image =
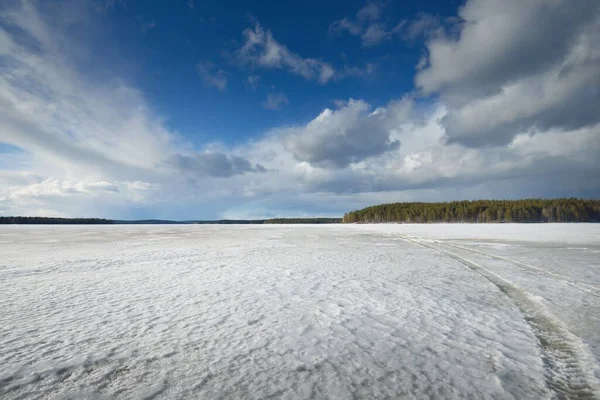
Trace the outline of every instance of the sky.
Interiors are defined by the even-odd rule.
[[[335,1],[307,0],[301,2],[189,0],[158,1],[122,0],[5,0],[0,3],[0,216],[18,215],[75,217],[193,219],[341,216],[344,212],[386,202],[569,197],[600,198],[600,4],[598,0]]]

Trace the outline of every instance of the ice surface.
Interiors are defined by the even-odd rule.
[[[278,398],[456,398],[491,399],[598,398],[600,350],[600,224],[533,224],[529,225],[367,225],[293,226],[4,226],[0,230],[0,398],[242,398],[249,399]]]

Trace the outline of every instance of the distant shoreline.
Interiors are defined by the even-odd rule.
[[[290,224],[393,223],[421,224],[444,223],[572,223],[577,222],[600,223],[600,200],[592,200],[572,198],[544,199],[533,199],[515,200],[486,200],[439,202],[407,202],[376,205],[346,213],[342,218],[318,217],[310,218],[285,218],[253,219],[187,220],[180,221],[155,219],[133,220],[121,220],[97,218],[66,218],[17,216],[7,217],[0,217],[0,225],[12,224],[51,225],[136,225],[154,224],[169,225],[189,225],[193,224],[214,225],[245,224],[250,225],[273,224]]]
[[[64,218],[42,217],[29,217],[18,216],[14,217],[0,217],[0,225],[149,225],[153,224],[158,225],[224,225],[239,224],[250,225],[273,224],[338,224],[342,223],[342,218],[282,218],[251,220],[234,220],[230,219],[216,220],[195,220],[185,221],[163,220],[152,219],[148,220],[117,220],[97,218]]]
[[[488,200],[437,202],[410,202],[382,204],[346,213],[343,218],[343,223],[411,223],[415,224],[440,223],[562,223],[585,222],[600,223],[600,200],[589,200],[573,198],[543,199],[533,199],[515,200]]]

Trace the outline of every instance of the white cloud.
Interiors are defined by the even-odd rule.
[[[196,160],[207,157],[205,152],[197,152],[174,132],[166,128],[164,122],[148,105],[142,93],[121,80],[96,80],[83,74],[72,55],[78,51],[77,35],[64,35],[59,24],[48,23],[61,19],[55,15],[42,15],[32,3],[22,2],[5,11],[0,18],[0,55],[5,61],[0,79],[0,119],[4,122],[0,134],[0,142],[13,146],[20,151],[1,154],[4,160],[11,159],[10,165],[0,164],[0,210],[23,213],[28,210],[55,210],[56,214],[89,215],[89,210],[101,210],[102,216],[111,210],[121,210],[131,203],[160,202],[166,199],[192,197],[195,188],[188,187],[190,174],[196,173],[198,182],[208,187],[217,187],[217,183],[201,181],[241,172],[248,161],[241,156],[223,155],[222,171],[215,171],[217,162],[211,163],[205,174],[186,170],[184,165],[175,165],[170,161],[187,157]],[[84,3],[75,3],[80,9],[67,11],[93,19],[95,10],[85,8]],[[262,172],[261,167],[255,165],[247,172]]]
[[[171,130],[146,101],[143,93],[120,79],[97,79],[80,71],[74,54],[85,54],[85,44],[78,44],[79,35],[66,35],[51,15],[42,15],[28,2],[20,3],[0,16],[0,57],[5,61],[0,78],[0,142],[9,144],[8,150],[0,146],[0,214],[122,217],[132,215],[162,218],[208,218],[220,216],[266,216],[339,215],[347,210],[385,201],[416,200],[441,200],[483,197],[562,196],[600,196],[600,125],[593,110],[598,96],[598,16],[586,17],[571,9],[566,13],[582,23],[559,54],[544,55],[545,63],[523,60],[506,61],[512,72],[492,73],[496,67],[486,64],[486,44],[502,51],[499,41],[513,51],[520,48],[511,41],[512,33],[494,25],[495,18],[504,21],[500,11],[518,9],[518,3],[502,2],[497,14],[488,14],[489,0],[469,0],[460,16],[471,18],[458,37],[430,37],[427,64],[416,79],[421,90],[440,94],[439,103],[432,104],[406,97],[380,104],[351,99],[314,113],[308,122],[280,127],[233,146],[213,143],[197,149]],[[246,43],[238,55],[257,68],[282,68],[305,78],[325,82],[351,73],[351,69],[328,69],[291,52],[258,25],[246,33]],[[355,18],[371,25],[382,19],[379,8],[372,6]],[[201,63],[210,85],[220,88],[210,80],[221,75],[214,64]],[[478,28],[479,20],[487,22],[494,33],[492,42]],[[463,62],[467,48],[473,51],[471,62],[480,65],[474,70]],[[555,0],[546,13],[564,4]]]
[[[355,19],[350,19],[346,17],[333,22],[329,27],[329,31],[330,35],[339,35],[346,31],[353,36],[360,36],[363,46],[368,47],[379,45],[400,33],[405,24],[403,20],[390,28],[383,18],[383,10],[388,4],[381,2],[370,1],[357,12]]]
[[[318,166],[343,167],[370,157],[379,155],[397,149],[400,143],[390,139],[390,127],[401,117],[395,111],[408,114],[410,107],[410,102],[406,102],[407,107],[392,110],[380,109],[372,111],[369,105],[363,101],[350,99],[348,103],[337,110],[325,109],[321,114],[304,126],[287,130],[282,134],[285,147],[292,152],[299,161],[305,161]]]
[[[342,19],[334,21],[329,27],[329,33],[333,35],[334,34],[339,34],[345,31],[354,36],[358,36],[362,33],[364,28],[359,23],[350,20],[346,17],[342,18]]]
[[[40,182],[15,186],[11,186],[0,192],[0,212],[6,208],[14,215],[67,216],[95,216],[112,217],[105,211],[113,209],[117,206],[143,205],[152,194],[153,186],[146,182],[121,182],[66,180],[48,178]]]
[[[258,75],[249,75],[247,79],[247,84],[250,89],[255,90],[259,87],[260,83],[260,76]]]
[[[265,169],[259,164],[253,165],[246,159],[242,157],[233,155],[228,155],[223,153],[210,151],[206,151],[200,153],[196,152],[188,155],[178,154],[172,155],[168,162],[177,168],[188,177],[193,180],[197,180],[208,176],[220,178],[226,178],[251,172],[265,172]]]
[[[416,18],[405,25],[406,28],[404,33],[404,37],[408,40],[414,40],[419,37],[423,36],[428,37],[435,33],[439,31],[441,25],[439,19],[433,15],[424,13],[420,13]]]
[[[119,192],[118,186],[114,183],[103,181],[92,182],[74,181],[62,181],[55,179],[47,179],[41,182],[23,186],[9,188],[8,193],[8,198],[22,198],[57,197],[62,197],[83,194],[93,194],[101,192]]]
[[[200,77],[203,81],[206,86],[210,87],[214,87],[222,91],[226,89],[228,82],[228,76],[227,72],[222,69],[217,67],[213,62],[207,61],[201,61],[196,66],[197,70]]]
[[[520,132],[544,132],[554,128],[570,130],[594,125],[600,121],[597,105],[600,100],[600,3],[595,0],[583,0],[575,2],[564,0],[547,1],[537,0],[525,2],[517,0],[469,0],[460,11],[459,35],[435,37],[427,42],[428,57],[424,66],[416,76],[416,85],[426,93],[440,92],[449,112],[444,121],[447,139],[471,146],[506,145]]]
[[[263,108],[270,110],[279,110],[282,106],[287,105],[289,101],[286,95],[282,93],[276,92],[272,92],[267,95],[266,100],[262,104]]]
[[[99,84],[83,78],[80,71],[71,65],[69,55],[78,45],[55,28],[47,24],[30,4],[25,1],[17,11],[3,13],[3,21],[6,25],[21,28],[22,32],[19,38],[0,27],[0,54],[7,62],[0,78],[0,115],[4,125],[0,135],[0,141],[8,143],[34,154],[38,163],[46,163],[74,174],[78,173],[95,175],[95,171],[109,171],[112,175],[121,170],[141,173],[163,159],[164,149],[172,148],[175,137],[164,128],[161,121],[152,115],[139,91],[117,80]]]
[[[308,80],[315,80],[323,84],[333,79],[336,73],[335,69],[329,63],[313,58],[304,58],[288,49],[288,48],[277,41],[269,30],[265,30],[257,21],[252,29],[246,29],[244,32],[244,43],[240,49],[236,52],[236,57],[241,64],[257,67],[275,69],[285,69],[294,74],[299,75]]]
[[[405,99],[374,110],[364,101],[351,100],[336,111],[327,109],[305,126],[275,130],[261,139],[238,149],[255,162],[259,161],[270,172],[261,176],[254,176],[245,182],[245,187],[256,198],[269,197],[271,205],[278,199],[287,199],[290,193],[312,193],[316,203],[333,194],[349,200],[346,194],[351,193],[359,198],[368,198],[360,194],[373,193],[370,198],[440,200],[461,198],[580,195],[589,196],[599,190],[600,179],[595,171],[600,170],[600,162],[595,155],[600,151],[600,126],[572,131],[555,131],[531,137],[525,132],[518,134],[509,147],[474,149],[455,144],[446,144],[442,139],[445,133],[440,121],[447,113],[445,106],[441,104],[434,108],[421,109]],[[398,149],[389,145],[397,140],[403,143]],[[380,140],[373,132],[381,132]]]

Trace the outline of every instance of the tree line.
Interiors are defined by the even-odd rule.
[[[341,223],[341,218],[281,218],[254,220],[198,220],[182,221],[160,220],[115,220],[96,218],[67,218],[10,216],[8,217],[0,217],[0,224],[101,224],[318,224]]]
[[[0,217],[0,224],[114,224],[115,221],[107,219],[97,218],[68,218],[46,217],[34,217],[12,216],[7,217]]]
[[[275,218],[269,219],[264,221],[264,224],[324,224],[341,223],[343,219],[339,218]]]
[[[383,223],[387,222],[406,223],[521,223],[548,222],[600,222],[600,200],[588,200],[571,198],[553,199],[492,200],[438,202],[429,203],[421,202],[408,202],[377,205],[346,213],[343,218],[343,223]]]

